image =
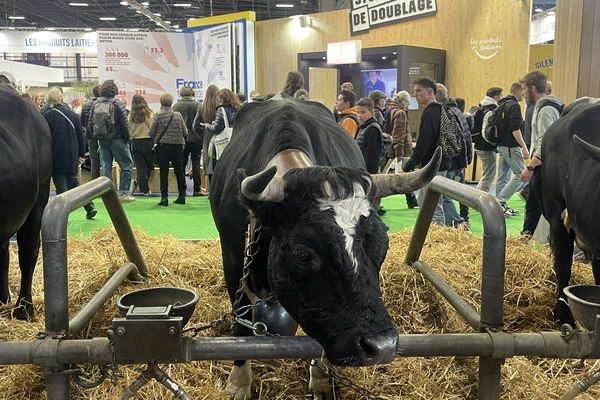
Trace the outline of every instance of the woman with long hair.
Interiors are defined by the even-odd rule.
[[[150,127],[152,123],[153,113],[144,97],[140,95],[133,95],[131,106],[131,111],[128,117],[132,154],[137,174],[137,178],[134,182],[132,192],[134,192],[137,186],[144,195],[150,195],[150,191],[148,183],[150,175],[154,168],[152,156],[153,139],[149,136]]]
[[[196,133],[198,133],[204,130],[204,121],[214,121],[218,103],[217,94],[219,90],[217,86],[213,85],[209,85],[205,93],[203,102],[195,117],[193,127]],[[212,135],[204,131],[202,149],[202,157],[203,173],[209,177],[212,176],[213,166],[207,155],[210,139]]]
[[[216,93],[219,105],[216,109],[215,117],[212,123],[206,123],[204,124],[207,134],[211,137],[220,133],[225,129],[225,118],[227,118],[227,123],[229,127],[233,127],[235,116],[242,106],[241,102],[235,93],[229,89],[225,88]],[[213,159],[213,169],[216,165],[217,159]],[[208,157],[214,157],[215,155],[208,154]]]
[[[302,73],[298,71],[289,71],[286,81],[286,85],[282,92],[282,97],[293,97],[297,90],[304,89],[304,77]]]

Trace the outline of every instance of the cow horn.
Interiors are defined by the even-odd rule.
[[[600,162],[600,147],[595,146],[589,143],[582,139],[577,135],[573,135],[573,141],[578,148],[593,159]]]
[[[427,165],[417,171],[407,173],[395,174],[377,174],[371,175],[373,183],[373,188],[375,197],[384,197],[395,194],[403,194],[410,193],[423,187],[433,179],[438,171],[442,156],[442,149],[438,147],[433,156]]]
[[[283,179],[275,176],[277,172],[277,166],[273,166],[254,175],[244,178],[241,184],[241,192],[247,199],[255,201],[276,202],[281,202],[285,199],[284,191],[285,187]]]

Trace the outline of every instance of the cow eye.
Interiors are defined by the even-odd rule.
[[[300,263],[306,263],[311,262],[313,258],[312,254],[308,251],[304,250],[300,250],[295,252],[295,256],[296,260]]]

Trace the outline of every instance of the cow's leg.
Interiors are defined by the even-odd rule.
[[[19,294],[13,314],[16,319],[23,320],[29,320],[34,316],[34,311],[32,297],[32,283],[33,275],[39,253],[40,243],[40,233],[42,216],[47,200],[48,195],[41,192],[36,205],[31,211],[26,220],[17,233],[17,237],[19,260],[19,264],[21,272],[21,284]]]
[[[229,375],[226,388],[226,393],[234,400],[251,400],[251,389],[252,379],[251,362],[247,360],[240,360],[235,362],[234,365]]]
[[[596,285],[600,285],[600,257],[593,255],[592,258],[592,269],[595,282]]]
[[[8,282],[9,262],[9,239],[4,241],[0,242],[0,304],[8,304],[10,301],[10,294]]]
[[[563,222],[560,218],[555,218],[550,221],[552,240],[552,247],[554,258],[554,269],[557,281],[557,303],[553,310],[554,321],[557,326],[567,323],[573,325],[575,323],[563,291],[569,284],[571,276],[572,262],[572,257],[574,246],[574,234],[565,228]]]
[[[332,400],[335,398],[332,384],[331,380],[329,376],[322,368],[316,365],[311,365],[310,369],[310,373],[309,388],[315,400]],[[328,365],[326,358],[323,356],[321,360],[321,363]]]

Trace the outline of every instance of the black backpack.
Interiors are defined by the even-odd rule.
[[[448,106],[442,104],[441,108],[440,131],[439,144],[442,149],[442,154],[446,157],[452,159],[460,155],[464,146],[463,129],[460,123]]]
[[[109,141],[115,137],[116,133],[115,105],[113,101],[109,100],[102,100],[98,99],[94,104],[92,108],[93,113],[92,116],[92,120],[93,130],[91,136],[93,139]]]
[[[512,100],[508,100],[503,103],[493,110],[489,118],[485,129],[482,133],[484,139],[489,143],[496,147],[503,133],[502,130],[502,125],[506,119],[507,113],[511,106],[518,103]]]

